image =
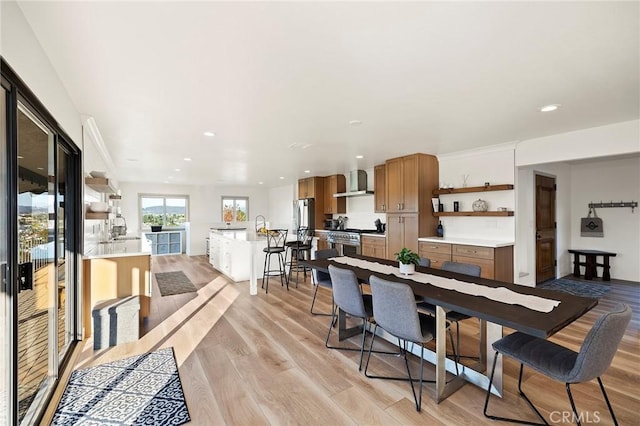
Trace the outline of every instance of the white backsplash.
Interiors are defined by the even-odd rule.
[[[365,195],[363,196],[351,197],[347,198],[347,213],[343,215],[332,215],[336,219],[340,216],[345,216],[349,218],[345,226],[349,228],[368,229],[375,229],[374,221],[379,218],[382,223],[386,223],[386,214],[380,213],[374,213],[374,195]]]

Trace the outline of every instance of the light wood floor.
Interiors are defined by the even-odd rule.
[[[482,415],[485,391],[469,383],[438,405],[425,392],[421,414],[416,411],[409,383],[367,379],[357,368],[358,352],[327,350],[324,344],[329,318],[309,314],[313,288],[309,281],[287,291],[273,280],[268,295],[259,289],[259,296],[248,296],[248,283],[232,283],[212,269],[204,256],[191,257],[183,256],[154,256],[152,268],[153,272],[182,270],[199,289],[198,293],[161,297],[155,286],[151,314],[146,325],[145,335],[137,342],[93,352],[91,340],[87,341],[75,367],[79,368],[149,351],[161,347],[174,346],[189,410],[194,425],[323,424],[404,424],[442,424],[463,425],[494,424]],[[612,365],[603,378],[620,425],[639,425],[640,391],[640,285],[613,283],[612,288],[595,309],[556,335],[551,339],[576,350],[597,317],[620,300],[631,304],[634,316]],[[557,418],[570,410],[564,385],[525,369],[524,389],[548,419],[552,412]],[[510,360],[505,360],[505,398],[492,397],[493,413],[536,420],[523,400],[516,396],[518,366]],[[592,423],[613,424],[595,381],[572,386],[579,411],[583,413],[583,424]],[[380,371],[402,373],[403,364],[398,358],[374,358]],[[477,332],[477,321],[461,322],[461,330],[472,342]],[[330,310],[330,293],[320,288],[317,309]],[[473,351],[473,344],[467,344],[462,352]],[[433,374],[433,367],[425,371],[425,378]]]

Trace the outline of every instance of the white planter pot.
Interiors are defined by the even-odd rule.
[[[409,275],[415,273],[415,265],[413,264],[407,264],[399,263],[400,274]]]

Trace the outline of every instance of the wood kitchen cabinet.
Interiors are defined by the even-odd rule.
[[[386,213],[386,164],[382,164],[374,167],[374,213]]]
[[[387,258],[395,261],[395,254],[405,247],[417,253],[418,251],[418,239],[421,231],[420,222],[420,215],[417,213],[407,213],[403,214],[387,214],[386,237],[387,243],[386,252]]]
[[[383,236],[372,236],[362,235],[361,240],[361,255],[368,256],[380,258],[386,258],[386,238]]]
[[[317,247],[318,250],[321,250],[331,248],[329,247],[328,238],[328,232],[320,231],[316,230],[315,234],[318,238],[318,242]]]
[[[492,247],[425,241],[420,241],[418,254],[431,260],[431,267],[439,269],[444,261],[452,261],[477,265],[481,267],[481,277],[506,282],[513,282],[513,246],[496,247]]]
[[[346,192],[346,180],[345,176],[341,174],[326,176],[324,179],[324,214],[342,214],[346,213],[346,197],[333,197],[333,194]]]
[[[298,180],[298,199],[314,198],[315,199],[323,197],[323,178],[319,177],[311,177]]]
[[[409,213],[420,212],[431,213],[431,192],[438,187],[439,173],[438,161],[435,156],[424,154],[414,154],[407,156],[391,159],[386,161],[386,212],[391,213]]]

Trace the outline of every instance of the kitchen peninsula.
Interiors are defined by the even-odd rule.
[[[152,290],[150,271],[151,267],[151,247],[147,238],[132,237],[133,239],[125,239],[102,242],[87,248],[83,260],[83,310],[84,336],[89,337],[92,333],[93,328],[92,319],[92,309],[100,301],[137,295],[140,299],[140,319],[148,316],[150,312],[150,301]]]
[[[257,295],[257,281],[262,275],[265,258],[265,254],[263,250],[267,245],[266,237],[249,229],[229,229],[211,228],[209,236],[209,261],[213,267],[231,279],[236,282],[250,280],[250,295]],[[296,241],[295,233],[288,232],[287,241]],[[312,251],[316,246],[317,238],[313,238]],[[275,256],[272,261],[277,262]]]

